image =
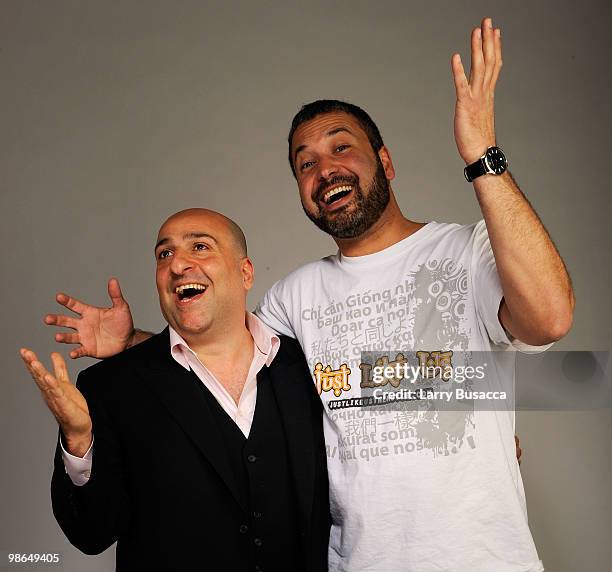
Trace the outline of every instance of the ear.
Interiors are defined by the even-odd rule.
[[[243,285],[246,291],[251,289],[253,285],[254,281],[254,269],[253,265],[251,261],[247,256],[241,260],[241,271],[243,279]]]
[[[383,166],[386,177],[391,182],[395,177],[395,172],[390,153],[387,147],[383,145],[383,147],[378,151],[378,155],[380,159]]]

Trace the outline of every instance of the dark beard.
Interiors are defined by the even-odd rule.
[[[303,209],[308,218],[320,229],[335,238],[346,239],[355,238],[365,233],[372,225],[378,221],[388,204],[390,199],[389,182],[386,177],[382,163],[377,155],[377,169],[371,184],[364,195],[357,177],[336,177],[322,185],[326,188],[341,183],[351,184],[353,187],[355,207],[347,212],[347,209],[332,214],[329,219],[326,212],[319,209],[317,214],[307,211],[302,202]],[[318,198],[325,189],[320,189],[317,193]]]

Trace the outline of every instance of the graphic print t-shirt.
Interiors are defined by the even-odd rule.
[[[409,407],[368,406],[362,398],[373,394],[371,372],[364,364],[370,351],[394,361],[399,350],[408,361],[423,355],[438,359],[445,356],[463,360],[473,352],[491,352],[512,357],[514,349],[529,351],[530,347],[509,339],[498,319],[502,291],[484,221],[466,226],[431,222],[405,239],[380,252],[360,257],[344,257],[339,253],[301,267],[273,286],[266,294],[255,313],[276,332],[297,338],[303,349],[325,408],[324,427],[327,451],[333,524],[330,539],[330,570],[353,572],[541,572],[542,568],[528,526],[523,486],[515,456],[513,407],[482,410],[469,405],[453,410],[438,410],[425,400],[410,403]],[[383,389],[403,389],[406,379],[399,385],[387,384]]]

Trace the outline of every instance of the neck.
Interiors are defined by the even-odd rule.
[[[397,203],[394,193],[390,190],[391,196],[387,206],[378,221],[371,226],[366,232],[357,237],[349,239],[334,238],[342,255],[351,257],[368,255],[381,251],[411,235],[426,224],[414,222],[404,217]]]
[[[191,350],[193,350],[203,362],[210,360],[217,361],[222,360],[232,364],[247,353],[252,353],[253,341],[251,334],[246,325],[246,313],[243,313],[242,319],[236,319],[229,323],[225,322],[218,328],[211,328],[211,329],[193,336],[183,336]]]

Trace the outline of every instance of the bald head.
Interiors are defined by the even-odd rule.
[[[247,245],[245,236],[241,228],[233,220],[222,214],[212,210],[201,208],[190,208],[178,212],[172,215],[165,221],[160,229],[158,236],[158,242],[163,239],[163,231],[167,224],[181,220],[201,220],[203,223],[210,222],[217,228],[222,227],[228,234],[238,257],[243,258],[247,256]]]

